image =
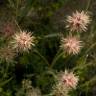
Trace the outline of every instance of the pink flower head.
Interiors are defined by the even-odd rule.
[[[86,31],[87,29],[87,27],[91,20],[90,21],[90,17],[87,12],[82,11],[80,12],[76,11],[76,12],[71,15],[73,16],[68,16],[67,19],[67,23],[66,28],[69,28],[71,32],[72,31]]]
[[[81,47],[81,42],[83,41],[79,41],[79,40],[76,36],[72,37],[73,36],[69,36],[66,38],[62,38],[61,41],[61,46],[60,46],[63,50],[69,54],[74,54],[72,55],[78,54],[82,46]]]
[[[70,72],[70,73],[66,71],[65,72],[62,77],[62,80],[67,87],[70,88],[74,88],[75,89],[78,83],[78,79],[79,80],[77,75],[76,77],[74,73],[73,75],[73,72]]]
[[[4,33],[2,33],[6,36],[4,37],[9,37],[13,35],[16,29],[15,26],[16,28],[15,24],[12,23],[14,22],[9,22],[5,24],[3,30]]]
[[[30,32],[22,31],[24,32],[16,33],[13,37],[13,41],[11,43],[13,44],[13,48],[17,49],[19,51],[29,51],[27,50],[31,49],[32,46],[35,46],[35,37],[33,36],[32,35]]]

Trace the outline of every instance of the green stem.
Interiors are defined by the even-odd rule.
[[[57,76],[53,71],[49,70],[44,73],[47,74],[52,75],[55,80],[57,80]]]
[[[96,47],[96,43],[95,43],[91,45],[86,52],[85,54],[86,56],[88,52],[93,48],[94,48],[95,45]]]
[[[13,78],[12,76],[11,78],[10,78],[2,83],[1,85],[0,83],[0,87],[1,87],[10,82]]]
[[[16,19],[17,19],[19,6],[19,0],[16,0]]]
[[[80,38],[80,33],[81,32],[77,31],[77,37]]]
[[[93,84],[93,86],[96,81],[96,77],[95,75],[92,79],[91,77],[91,80],[87,81],[83,84],[80,86],[79,87],[81,88],[86,86],[90,86],[88,85]]]
[[[16,24],[20,32],[21,31],[22,31],[17,21],[15,19],[15,24]]]
[[[73,71],[80,68],[81,69],[82,68],[86,68],[84,67],[89,66],[93,64],[88,64],[84,65],[86,61],[87,58],[85,57],[92,48],[94,48],[95,45],[96,47],[96,43],[94,43],[94,45],[93,43],[85,53],[83,56],[85,59],[85,61],[83,65],[85,66],[79,65],[81,66],[77,66],[73,68]]]
[[[43,61],[49,66],[50,64],[49,63],[43,55],[41,55],[41,54],[38,50],[34,50],[34,52],[38,54],[39,57],[40,55],[40,59],[41,57]]]
[[[55,56],[50,66],[51,69],[53,66],[54,66],[58,59],[60,59],[61,56],[65,54],[63,52],[61,53],[60,54],[61,50],[59,50]]]
[[[9,64],[8,62],[5,69],[5,71],[3,77],[4,78],[6,78],[7,74],[8,74]]]
[[[91,2],[91,0],[88,0],[88,1],[86,8],[86,12],[88,10]]]
[[[78,69],[83,69],[87,67],[89,67],[93,65],[96,65],[94,64],[88,64],[84,65],[82,67],[82,65],[74,67],[72,70],[73,72]]]
[[[61,37],[61,34],[57,33],[52,33],[54,34],[51,34],[43,36],[44,39],[49,38],[57,37]]]

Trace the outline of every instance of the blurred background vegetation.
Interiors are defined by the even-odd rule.
[[[67,68],[68,69],[73,69],[79,74],[80,80],[79,84],[77,88],[70,96],[96,96],[96,48],[95,44],[96,40],[96,0],[0,0],[0,47],[4,46],[10,38],[11,35],[16,31],[18,31],[19,27],[23,30],[27,30],[34,33],[34,34],[38,39],[38,43],[35,50],[30,51],[30,53],[19,54],[11,64],[4,62],[0,62],[0,96],[17,96],[16,93],[21,86],[21,82],[24,78],[28,78],[32,80],[32,85],[35,87],[39,87],[41,90],[43,94],[49,94],[52,88],[52,85],[54,82],[52,75],[47,72],[51,71],[55,72],[63,70]],[[90,13],[92,20],[92,21],[88,28],[87,32],[82,32],[81,34],[81,38],[84,42],[84,47],[80,54],[75,56],[61,56],[59,59],[56,54],[57,53],[58,53],[60,42],[60,38],[59,34],[61,33],[65,35],[64,36],[68,35],[68,30],[66,30],[65,26],[65,22],[66,16],[70,15],[71,14],[77,10],[86,10]],[[6,73],[4,69],[7,67],[8,65],[8,69]],[[11,27],[11,30],[7,29]],[[73,68],[75,67],[76,69]]]

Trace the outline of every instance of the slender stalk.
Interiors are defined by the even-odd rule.
[[[61,56],[65,54],[63,52],[61,53],[60,54],[61,50],[59,50],[55,56],[50,66],[51,69],[53,66],[54,66],[58,59],[60,59]]]
[[[61,34],[57,33],[53,33],[55,34],[51,34],[43,36],[44,39],[49,38],[57,37],[61,37]]]
[[[86,55],[90,50],[96,46],[96,43],[93,43],[88,49],[85,54]]]
[[[43,55],[41,55],[41,54],[38,50],[34,50],[35,53],[38,54],[39,57],[42,58],[42,59],[49,67],[50,64],[49,63]]]
[[[45,72],[45,74],[49,74],[53,76],[55,80],[57,80],[57,76],[53,71],[49,70]]]
[[[5,72],[3,76],[3,78],[7,78],[6,77],[8,73],[9,67],[9,63],[7,63],[5,70]]]
[[[22,31],[17,21],[15,19],[15,24],[16,24],[20,32],[21,31]]]
[[[90,6],[91,0],[88,0],[88,1],[86,8],[86,12],[88,10]]]
[[[17,19],[19,6],[19,1],[21,0],[16,0],[16,19]]]
[[[72,70],[73,72],[77,69],[86,69],[84,68],[89,67],[96,64],[86,64],[84,65],[82,67],[82,65],[74,67]]]
[[[96,46],[96,43],[94,43],[94,45],[93,43],[85,53],[83,56],[84,59],[85,57],[85,62],[86,62],[87,57],[86,59],[85,55],[86,56],[90,50]],[[82,68],[86,68],[84,67],[89,66],[93,64],[88,64],[84,65],[85,64],[84,62],[83,67],[82,65],[74,67],[73,70],[73,71],[80,68],[81,69]]]
[[[12,76],[11,78],[10,78],[2,83],[1,85],[0,83],[0,87],[1,87],[10,82],[13,78]]]
[[[80,33],[81,32],[77,31],[77,37],[80,38]]]
[[[81,88],[87,86],[91,85],[89,84],[94,84],[96,81],[96,77],[95,75],[92,79],[91,77],[91,80],[87,81],[83,84],[80,86],[78,87]]]

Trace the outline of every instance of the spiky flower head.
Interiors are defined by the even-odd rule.
[[[64,82],[63,83],[67,88],[72,89],[70,88],[76,89],[76,87],[78,83],[79,79],[78,76],[77,76],[72,72],[68,72],[66,69],[65,72],[61,74],[60,80],[62,81],[60,82]]]
[[[80,41],[78,37],[74,36],[70,36],[72,35],[68,36],[67,38],[62,37],[61,42],[61,47],[60,45],[61,49],[62,49],[67,53],[70,55],[71,54],[73,54],[74,55],[79,53],[82,46],[81,42],[83,41]]]
[[[67,28],[69,28],[70,31],[86,31],[87,29],[87,27],[91,20],[90,19],[90,15],[89,17],[88,12],[81,11],[81,12],[76,11],[76,12],[71,15],[73,16],[68,16],[66,21],[67,21],[66,29]]]
[[[72,72],[68,72],[66,69],[65,72],[59,72],[57,75],[57,81],[55,85],[53,87],[52,93],[53,95],[51,96],[69,96],[69,92],[73,89],[76,89],[76,87],[78,83],[79,79],[78,76],[77,76]]]
[[[27,79],[24,79],[22,82],[22,88],[26,90],[29,89],[33,88],[32,87],[31,84],[32,84],[31,80]]]
[[[0,49],[0,59],[3,61],[7,61],[5,62],[9,63],[13,62],[14,58],[16,55],[15,51],[11,48],[9,46],[5,46],[1,48]]]
[[[34,88],[32,85],[32,81],[28,79],[24,79],[23,81],[22,79],[22,87],[24,91],[25,89],[25,96],[41,96],[41,92],[39,88]]]
[[[53,94],[52,96],[69,96],[69,89],[62,83],[64,82],[59,81],[61,82],[57,82],[53,87],[52,95]]]
[[[31,32],[22,31],[18,33],[15,33],[14,37],[13,35],[13,41],[11,43],[13,44],[13,48],[19,50],[17,51],[22,51],[20,52],[25,51],[29,51],[27,50],[31,49],[32,46],[35,46],[35,38],[31,33]]]

